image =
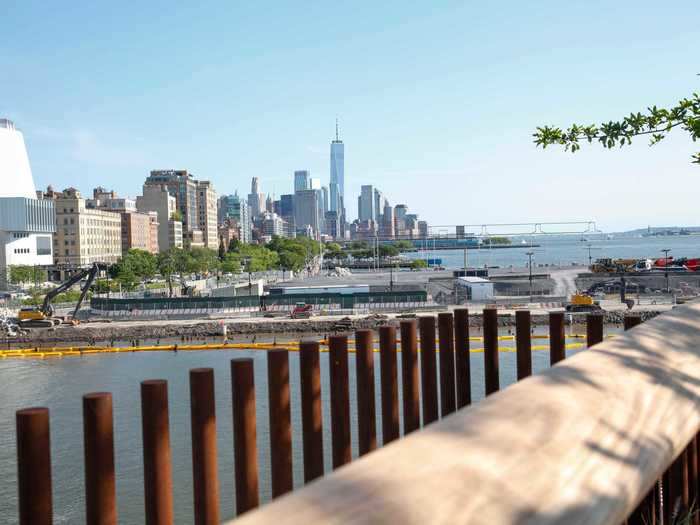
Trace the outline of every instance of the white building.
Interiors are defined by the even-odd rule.
[[[37,196],[22,133],[17,130],[12,122],[6,119],[0,119],[0,288],[6,288],[9,267],[14,265],[47,266],[53,264],[52,234],[55,230],[55,221],[54,202],[47,200],[37,199]]]
[[[494,295],[494,286],[492,282],[485,278],[468,276],[457,278],[455,282],[455,297],[458,302],[471,301],[481,302],[493,299]]]

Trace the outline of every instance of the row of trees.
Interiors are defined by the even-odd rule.
[[[120,260],[109,268],[110,280],[99,280],[96,284],[97,292],[120,289],[131,290],[141,283],[148,281],[159,275],[172,285],[173,276],[194,274],[206,276],[222,273],[260,272],[277,269],[299,272],[305,269],[320,252],[320,244],[312,239],[302,237],[294,239],[275,237],[265,245],[245,244],[233,239],[226,247],[222,241],[218,251],[199,247],[188,249],[174,248],[156,255],[144,250],[131,249],[124,254]],[[370,242],[356,241],[343,248],[339,243],[327,243],[324,247],[326,258],[345,259],[351,256],[358,259],[368,259],[374,256],[374,250]],[[45,282],[46,271],[30,266],[11,266],[9,279],[14,283]],[[413,249],[409,241],[398,241],[392,245],[379,244],[379,257],[395,257],[402,251]]]
[[[318,255],[320,251],[318,243],[308,238],[288,239],[275,237],[266,245],[245,244],[233,239],[226,248],[221,244],[218,251],[198,247],[189,249],[173,248],[155,255],[143,250],[131,249],[115,264],[110,267],[109,273],[114,282],[110,288],[120,287],[129,290],[159,274],[170,284],[173,276],[194,274],[206,276],[222,273],[260,272],[277,269],[297,271],[303,270],[314,256]],[[98,284],[98,291],[106,291],[110,286],[105,280]]]

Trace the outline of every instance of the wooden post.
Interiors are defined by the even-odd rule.
[[[379,328],[380,344],[380,368],[381,390],[382,418],[382,430],[383,444],[385,445],[399,437],[398,381],[397,376],[396,333],[396,328],[393,326],[382,326]]]
[[[86,525],[117,525],[117,517],[114,459],[113,417],[112,404],[112,397],[110,393],[101,392],[83,395],[83,414],[86,508]]]
[[[531,375],[532,373],[531,333],[531,318],[530,311],[526,310],[518,310],[515,312],[516,326],[516,350],[517,372],[517,379],[521,380]]]
[[[656,523],[657,508],[656,501],[657,492],[655,484],[646,495],[628,518],[626,522],[627,525],[655,525]]]
[[[356,376],[359,454],[360,456],[376,449],[376,419],[374,365],[373,334],[372,330],[357,330],[355,334],[356,354]]]
[[[469,332],[469,310],[464,308],[454,309],[455,362],[456,382],[456,401],[458,409],[466,406],[471,403],[470,353]]]
[[[699,477],[700,474],[698,466],[698,436],[696,434],[689,444],[688,449],[688,461],[689,483],[690,502],[695,502],[695,507],[697,508],[698,501]],[[693,523],[695,525],[700,524],[700,515],[696,512],[694,516]]]
[[[586,331],[587,329],[587,347],[589,348],[603,341],[604,335],[604,315],[593,313],[589,313],[587,316]]]
[[[550,351],[550,365],[553,366],[557,363],[565,359],[565,337],[564,312],[549,312],[549,319]]]
[[[454,344],[453,338],[454,334],[454,325],[452,313],[443,312],[438,314],[438,322],[440,365],[440,380],[441,410],[442,418],[454,412],[456,408],[455,389],[455,367]]]
[[[400,322],[401,342],[402,378],[403,396],[403,411],[404,435],[420,428],[420,401],[417,346],[417,324],[415,320],[404,320]]]
[[[319,343],[315,341],[301,341],[300,346],[300,369],[303,441],[304,480],[306,484],[324,474],[323,452],[322,411],[319,348]]]
[[[333,459],[333,468],[335,469],[351,461],[350,413],[349,400],[348,357],[347,335],[334,335],[329,337],[330,378],[331,400],[332,455]]]
[[[167,380],[150,380],[141,382],[142,425],[144,469],[145,503],[146,525],[169,525],[173,523],[173,510],[171,464],[169,433],[168,399]]]
[[[436,335],[435,326],[435,318],[431,316],[421,316],[419,320],[420,343],[421,351],[420,357],[421,361],[421,375],[423,418],[423,424],[424,426],[438,419],[438,402],[437,391],[435,339]]]
[[[219,521],[219,498],[215,401],[214,372],[212,368],[190,369],[191,430],[192,441],[193,482],[194,498],[194,517],[196,525],[217,525]]]
[[[258,484],[258,466],[256,432],[256,406],[254,382],[254,366],[253,359],[247,358],[231,359],[232,399],[234,452],[235,490],[237,516],[257,507],[259,503]]]
[[[498,325],[497,310],[493,308],[483,309],[484,360],[485,386],[485,395],[487,396],[499,390],[499,366],[498,343]]]
[[[624,316],[623,321],[624,330],[629,330],[642,323],[641,313],[630,313]]]
[[[268,364],[269,425],[270,429],[270,453],[272,497],[275,498],[293,490],[292,453],[291,417],[289,381],[289,367],[288,352],[284,350],[273,350],[267,352]]]
[[[47,408],[28,408],[16,412],[16,430],[18,471],[19,525],[49,525],[53,524],[50,443],[49,412]]]

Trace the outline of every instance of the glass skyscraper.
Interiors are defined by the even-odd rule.
[[[330,210],[338,212],[340,216],[344,210],[342,210],[344,199],[344,143],[339,139],[338,124],[336,119],[336,138],[331,142],[330,159]]]

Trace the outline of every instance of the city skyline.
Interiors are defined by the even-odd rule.
[[[537,12],[515,1],[498,9],[452,2],[430,6],[359,3],[339,21],[332,5],[315,5],[302,12],[281,4],[272,23],[259,8],[215,2],[205,12],[193,5],[165,11],[156,5],[143,6],[137,17],[116,7],[77,3],[73,9],[52,8],[30,1],[6,7],[6,44],[0,56],[0,67],[11,81],[0,86],[0,114],[17,122],[31,152],[36,186],[68,187],[77,179],[86,188],[105,183],[121,194],[135,196],[143,174],[158,168],[185,168],[212,182],[220,193],[244,192],[252,175],[265,181],[266,193],[284,194],[291,170],[303,168],[326,181],[329,142],[334,135],[334,117],[339,116],[348,153],[345,163],[347,209],[351,209],[362,184],[374,184],[437,224],[594,219],[606,232],[643,226],[649,221],[640,202],[652,202],[662,223],[697,224],[691,211],[700,186],[697,170],[689,161],[693,143],[678,135],[650,150],[643,138],[629,149],[606,151],[586,146],[576,155],[534,148],[531,135],[538,125],[605,121],[655,105],[668,105],[698,89],[694,55],[697,39],[686,17],[697,10],[696,2],[680,1],[672,11],[649,1],[624,1],[612,5],[598,1],[573,6],[546,1]],[[189,41],[168,40],[147,21],[157,19],[162,26],[188,28]],[[676,180],[685,190],[658,185],[658,180]],[[612,32],[619,44],[612,54],[607,43]],[[625,196],[612,206],[603,195]],[[280,81],[298,78],[280,91]],[[574,38],[586,26],[586,39]],[[114,38],[124,30],[131,38]]]

